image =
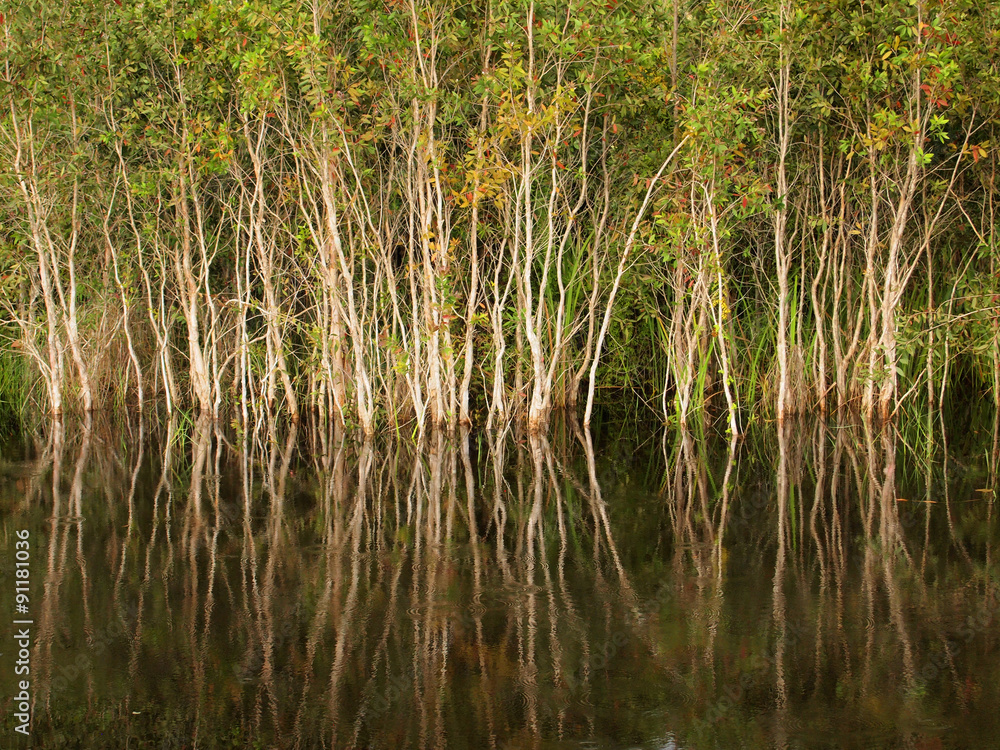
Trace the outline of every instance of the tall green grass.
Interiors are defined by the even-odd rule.
[[[26,415],[31,394],[32,372],[24,356],[11,348],[1,348],[0,353],[0,418],[18,422]]]

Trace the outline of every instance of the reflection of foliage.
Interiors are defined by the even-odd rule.
[[[566,424],[565,441],[478,444],[475,439],[375,446],[346,443],[316,434],[248,434],[238,452],[201,419],[176,443],[176,424],[143,447],[82,428],[40,437],[38,462],[15,462],[23,484],[4,480],[7,524],[50,529],[34,559],[52,554],[53,566],[39,569],[37,689],[52,708],[37,714],[35,739],[49,747],[75,747],[82,728],[108,746],[219,748],[272,747],[297,735],[303,743],[389,748],[419,743],[422,731],[479,745],[550,740],[561,717],[564,740],[584,739],[594,730],[621,742],[648,742],[669,730],[685,742],[773,745],[775,726],[797,738],[804,718],[822,710],[850,737],[878,718],[891,734],[913,717],[958,731],[951,710],[961,704],[988,729],[995,728],[996,566],[989,549],[997,524],[975,443],[926,464],[925,446],[905,447],[860,425],[802,425],[776,441],[773,430],[755,427],[739,445],[681,434],[638,449],[615,432],[595,446]],[[55,506],[73,512],[78,471],[84,522],[46,517]],[[778,669],[785,669],[788,703],[776,708]],[[82,658],[88,667],[60,688],[56,681]],[[55,460],[65,479],[50,482]]]

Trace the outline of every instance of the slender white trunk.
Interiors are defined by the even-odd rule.
[[[630,254],[640,225],[658,182],[664,171],[687,140],[687,135],[677,145],[663,163],[654,177],[650,180],[642,203],[636,215],[630,232],[626,240],[615,278],[605,309],[602,323],[596,343],[594,356],[590,371],[590,380],[588,386],[588,395],[584,418],[584,426],[589,427],[593,409],[596,384],[596,374],[605,337],[606,337],[616,296],[626,269]]]

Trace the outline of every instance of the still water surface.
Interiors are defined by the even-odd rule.
[[[568,427],[547,441],[471,437],[369,445],[298,430],[236,436],[209,423],[52,428],[6,446],[0,466],[0,613],[14,612],[14,548],[18,529],[31,532],[32,746],[43,748],[837,748],[1000,748],[1000,593],[995,544],[998,528],[988,432],[912,453],[904,433],[879,434],[857,426],[808,425],[754,435],[732,448],[723,440],[668,435],[641,445],[614,435],[592,439]],[[4,626],[0,675],[4,716],[0,747],[28,747],[13,730],[13,626]]]

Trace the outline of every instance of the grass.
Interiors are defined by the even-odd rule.
[[[7,421],[20,422],[26,414],[30,401],[32,374],[25,357],[12,349],[4,348],[0,350],[0,417]]]

